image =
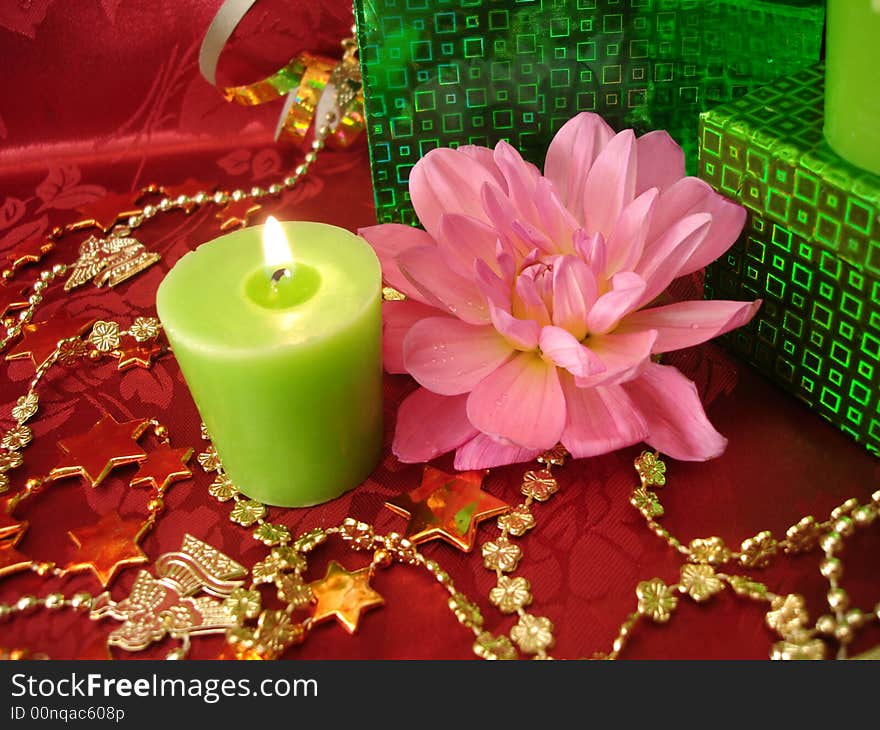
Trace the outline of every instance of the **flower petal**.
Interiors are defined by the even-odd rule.
[[[556,368],[546,362],[536,353],[521,352],[516,355],[476,385],[468,397],[467,410],[469,420],[480,431],[495,437],[506,439],[516,445],[531,449],[547,449],[558,443],[565,423],[565,403]]]
[[[604,372],[607,368],[594,352],[583,345],[567,330],[554,326],[546,326],[541,329],[539,343],[542,353],[558,366],[567,370],[575,376],[584,377]]]
[[[481,293],[489,303],[501,307],[509,306],[510,298],[510,286],[484,259],[477,259],[474,266],[475,281]],[[504,271],[507,257],[496,259],[499,270]],[[513,273],[511,271],[510,276],[512,282]]]
[[[588,234],[584,229],[580,229],[575,232],[574,237],[575,249],[578,254],[588,265],[595,272],[604,272],[607,268],[607,247],[602,233]]]
[[[624,208],[607,242],[607,262],[605,274],[609,277],[620,271],[631,271],[641,258],[648,232],[653,209],[659,194],[657,188],[650,188],[642,193]]]
[[[705,181],[687,176],[662,192],[658,199],[646,245],[646,254],[654,247],[662,235],[679,220],[695,213],[709,213],[712,217],[712,224],[702,244],[681,266],[677,275],[682,276],[701,268],[724,253],[737,238],[745,222],[745,209],[714,191]]]
[[[425,297],[403,274],[398,267],[397,256],[408,249],[435,245],[433,239],[424,231],[408,225],[388,223],[359,229],[358,233],[372,246],[380,262],[384,282],[410,297],[427,304],[432,303],[430,299]]]
[[[487,305],[474,281],[463,277],[454,272],[446,263],[439,249],[434,245],[408,249],[398,256],[398,263],[400,270],[431,304],[444,308],[464,321],[473,324],[482,324],[490,321]]]
[[[403,353],[403,341],[413,324],[427,317],[436,317],[442,313],[437,309],[413,300],[387,301],[382,303],[383,363],[384,369],[390,373],[405,373]]]
[[[634,198],[637,165],[637,154],[633,130],[624,130],[616,135],[604,148],[598,156],[589,172],[584,188],[584,209],[585,227],[590,233],[601,232],[607,241],[622,211]]]
[[[421,320],[413,325],[404,340],[403,350],[406,370],[422,385],[434,392],[443,395],[456,395],[470,391],[484,378],[508,359],[514,350],[492,326],[474,326],[450,317],[431,317]]]
[[[742,206],[735,203],[715,193],[710,199],[709,207],[712,217],[712,223],[708,232],[701,244],[688,258],[678,271],[677,276],[683,276],[701,269],[721,256],[736,242],[742,232],[746,219],[746,209]]]
[[[716,431],[706,416],[695,385],[675,368],[654,363],[650,363],[637,378],[624,384],[623,387],[639,409],[648,426],[649,432],[646,442],[662,453],[679,460],[702,461],[719,456],[726,448],[727,440]]]
[[[569,331],[578,340],[584,339],[587,332],[587,316],[596,301],[598,287],[594,271],[589,268],[583,259],[575,256],[562,256],[555,261],[553,271],[553,324]]]
[[[440,218],[445,213],[460,213],[485,221],[480,192],[483,185],[488,182],[498,183],[497,169],[493,171],[484,164],[482,157],[447,148],[437,148],[430,151],[416,163],[409,175],[409,191],[414,209],[424,228],[432,235],[439,231]]]
[[[466,417],[466,395],[449,397],[435,394],[424,388],[418,388],[399,405],[392,450],[399,460],[406,463],[414,463],[427,461],[458,447],[478,433]]]
[[[563,204],[559,198],[551,182],[545,177],[540,177],[535,189],[535,205],[541,226],[546,234],[554,244],[555,252],[573,253],[573,234],[580,226],[579,222]]]
[[[590,333],[603,334],[613,329],[620,319],[634,308],[642,298],[647,284],[639,275],[632,272],[621,272],[613,276],[611,280],[612,289],[598,298],[588,314],[587,321],[587,326]]]
[[[550,317],[545,303],[540,294],[535,278],[527,275],[519,275],[516,280],[512,312],[519,319],[534,320],[543,326],[550,323]]]
[[[526,449],[509,444],[502,443],[485,434],[478,433],[475,437],[457,449],[454,462],[454,469],[461,471],[486,469],[509,464],[531,461],[542,453],[543,449]]]
[[[514,228],[513,223],[519,218],[519,213],[512,201],[496,186],[487,184],[480,189],[481,204],[485,213],[485,217],[495,230],[503,250],[517,260],[525,256],[530,249],[528,243],[522,239],[518,231]]]
[[[751,320],[762,304],[761,300],[750,302],[709,300],[705,301],[687,301],[635,312],[625,317],[614,332],[618,334],[650,329],[659,334],[651,352],[662,353],[697,345],[745,324]]]
[[[567,421],[562,437],[562,443],[574,458],[585,458],[607,453],[643,441],[648,435],[647,425],[633,402],[621,386],[617,385],[588,388],[578,388],[570,375],[562,373],[560,377],[566,400]]]
[[[599,115],[592,113],[581,113],[566,122],[555,135],[548,148],[545,163],[545,175],[552,183],[562,203],[580,223],[584,223],[584,188],[587,177],[597,156],[614,136],[614,131]]]
[[[648,303],[666,289],[673,279],[680,275],[682,266],[703,242],[711,225],[711,215],[704,213],[696,213],[681,219],[662,235],[651,250],[635,268],[648,285],[642,297],[640,304]]]
[[[534,194],[536,185],[541,176],[540,171],[532,163],[526,162],[515,148],[502,139],[496,145],[493,155],[495,163],[505,179],[509,198],[518,211],[518,217],[533,223],[537,223],[538,219],[534,203]]]
[[[480,145],[462,145],[457,148],[457,152],[470,158],[484,167],[489,173],[496,184],[503,189],[505,185],[504,177],[495,162],[493,149]]]
[[[605,371],[585,378],[576,377],[577,387],[592,387],[620,383],[633,378],[648,364],[653,345],[657,336],[656,331],[646,330],[645,331],[622,334],[591,335],[584,344],[597,355],[605,367]]]
[[[655,209],[646,246],[650,248],[656,240],[679,220],[695,213],[706,212],[705,206],[712,189],[706,182],[694,177],[685,177],[675,183],[660,194]]]
[[[636,140],[638,152],[638,168],[636,186],[636,196],[648,189],[654,187],[664,190],[679,180],[685,177],[685,158],[683,150],[665,130],[658,130],[647,133]]]
[[[448,213],[441,216],[436,244],[448,266],[460,276],[470,279],[474,274],[474,265],[477,259],[484,261],[492,268],[497,268],[496,251],[497,233],[494,228],[484,222],[468,216],[452,213]]]
[[[519,319],[512,316],[505,308],[497,306],[490,301],[489,306],[491,318],[494,326],[508,341],[513,348],[525,351],[534,350],[537,346],[541,327],[536,321]]]
[[[549,254],[554,254],[558,253],[555,243],[544,231],[524,220],[517,219],[512,222],[511,229],[525,244],[530,249],[542,251]]]

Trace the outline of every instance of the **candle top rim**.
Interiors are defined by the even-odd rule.
[[[160,283],[156,296],[157,311],[164,326],[175,338],[205,351],[213,351],[230,356],[251,354],[256,347],[263,351],[283,350],[289,347],[316,344],[331,338],[361,318],[366,310],[381,299],[381,267],[373,249],[364,239],[341,227],[310,221],[281,221],[297,261],[318,268],[323,283],[313,298],[289,309],[268,309],[250,300],[244,292],[245,281],[256,271],[265,269],[261,237],[264,224],[236,230],[201,244],[180,258]]]

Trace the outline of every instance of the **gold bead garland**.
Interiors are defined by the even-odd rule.
[[[862,504],[856,499],[848,499],[832,511],[828,520],[817,522],[813,516],[805,516],[787,530],[784,538],[778,539],[769,531],[762,531],[742,541],[739,550],[730,550],[719,536],[698,538],[685,545],[657,522],[664,512],[658,496],[647,488],[666,485],[666,467],[655,452],[643,452],[634,462],[641,483],[631,495],[631,502],[642,514],[649,528],[675,550],[685,556],[688,562],[681,566],[679,582],[668,586],[659,577],[640,582],[636,589],[637,609],[624,620],[612,645],[612,651],[594,658],[617,659],[636,625],[644,617],[659,623],[668,622],[677,607],[679,596],[686,596],[700,604],[729,587],[736,595],[768,605],[764,623],[782,639],[773,644],[769,655],[773,659],[822,659],[826,653],[825,638],[838,644],[837,659],[844,659],[857,630],[873,619],[880,621],[880,602],[869,612],[850,607],[849,596],[839,583],[844,567],[838,555],[846,538],[852,536],[857,528],[872,525],[880,512],[880,491],[873,492],[870,502]],[[756,570],[765,567],[781,554],[792,555],[810,550],[818,545],[825,555],[819,570],[829,584],[826,600],[831,612],[822,616],[811,627],[803,597],[797,594],[780,595],[769,590],[766,585],[747,576],[718,572],[716,567],[731,563]]]
[[[394,532],[383,535],[376,534],[372,525],[348,517],[338,526],[313,529],[293,540],[287,527],[266,521],[268,510],[265,505],[242,496],[225,472],[213,446],[209,445],[197,458],[204,470],[216,476],[208,491],[220,502],[234,502],[228,519],[243,527],[257,526],[251,531],[254,538],[270,548],[269,556],[254,565],[251,572],[251,586],[230,598],[230,609],[241,623],[227,633],[232,658],[275,658],[292,645],[303,641],[316,624],[313,616],[292,622],[289,615],[313,606],[315,596],[312,588],[303,579],[309,553],[332,536],[339,536],[353,551],[373,551],[373,557],[368,569],[370,577],[378,570],[396,562],[424,569],[449,593],[448,608],[462,625],[475,634],[474,653],[484,658],[515,658],[516,652],[508,639],[485,630],[483,617],[477,605],[457,589],[449,574],[435,561],[424,557],[410,540]],[[278,599],[286,604],[282,611],[261,608],[261,596],[257,588],[264,584],[275,584]],[[202,436],[208,441],[209,435],[202,424]],[[248,619],[254,619],[257,625],[245,625]]]
[[[558,490],[558,484],[551,470],[555,466],[562,466],[567,455],[564,447],[559,446],[537,458],[541,469],[526,471],[519,489],[526,499],[511,511],[497,518],[497,525],[500,531],[499,537],[484,543],[481,549],[484,567],[495,573],[497,584],[489,593],[489,601],[504,614],[518,614],[518,620],[509,633],[510,638],[478,634],[474,649],[478,656],[488,659],[502,659],[515,658],[516,654],[513,644],[523,653],[539,660],[551,658],[546,651],[554,645],[554,626],[550,618],[532,615],[525,608],[532,603],[531,584],[526,578],[512,576],[523,556],[521,547],[509,538],[521,538],[537,524],[530,510],[535,501],[544,503]]]
[[[291,173],[268,185],[217,191],[204,190],[176,195],[163,194],[157,201],[140,206],[134,203],[146,196],[161,194],[163,187],[153,184],[146,186],[129,198],[129,206],[106,218],[89,217],[51,229],[38,249],[12,255],[10,267],[2,271],[2,281],[8,284],[25,264],[36,262],[57,247],[57,241],[70,233],[89,228],[97,228],[106,238],[90,237],[82,244],[78,259],[69,265],[57,264],[40,272],[31,286],[32,293],[27,298],[27,306],[15,316],[3,319],[4,326],[0,334],[0,353],[21,334],[23,326],[31,321],[49,286],[57,278],[72,271],[64,290],[78,286],[92,278],[97,286],[105,284],[116,286],[160,259],[157,254],[149,252],[130,234],[158,215],[179,210],[189,214],[206,205],[212,205],[221,209],[221,230],[248,223],[248,216],[260,208],[259,199],[277,197],[296,186],[308,173],[335,127],[355,100],[341,93],[334,106],[321,120],[315,120],[315,135],[302,161]],[[350,72],[356,47],[352,38],[345,38],[341,43],[344,53],[338,68]],[[127,196],[107,196],[114,199]]]

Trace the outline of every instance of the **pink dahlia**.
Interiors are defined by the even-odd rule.
[[[454,449],[456,469],[476,469],[529,460],[561,441],[574,457],[594,456],[643,441],[672,458],[701,461],[721,454],[727,442],[708,421],[694,384],[675,368],[655,363],[650,356],[698,344],[749,321],[761,302],[693,301],[653,306],[673,279],[695,272],[725,252],[738,237],[745,219],[745,210],[716,193],[702,180],[685,176],[683,150],[664,132],[650,132],[637,139],[631,129],[616,134],[598,115],[582,113],[565,124],[548,147],[544,175],[503,141],[494,150],[474,146],[432,150],[414,166],[410,176],[411,200],[424,230],[393,223],[360,230],[379,255],[386,283],[409,298],[384,304],[384,361],[389,373],[408,373],[422,386],[401,403],[392,450],[404,462],[423,462]]]

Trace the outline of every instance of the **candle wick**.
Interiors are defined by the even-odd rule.
[[[274,291],[277,287],[279,282],[284,278],[290,278],[292,274],[289,268],[284,267],[274,271],[270,278],[271,285]]]

